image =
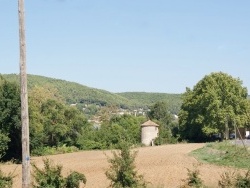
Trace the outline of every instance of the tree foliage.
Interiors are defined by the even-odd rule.
[[[173,136],[173,133],[175,129],[177,126],[177,122],[174,121],[173,115],[169,110],[168,104],[166,102],[162,101],[159,101],[150,107],[150,111],[148,113],[148,117],[153,120],[157,122],[160,126],[159,127],[159,135],[156,139],[154,144],[159,145],[169,143],[173,143],[177,141]]]
[[[46,86],[44,88],[40,87],[35,87],[30,91],[29,100],[30,137],[31,153],[36,150],[40,150],[41,148],[49,146],[52,147],[56,147],[65,145],[68,146],[76,146],[77,138],[83,134],[83,128],[88,125],[87,120],[82,112],[76,108],[64,104],[61,98],[58,94],[57,91]],[[16,82],[10,82],[0,77],[0,156],[5,160],[16,159],[21,161],[21,112],[20,89]]]
[[[200,173],[197,167],[196,166],[194,170],[187,169],[188,173],[188,178],[185,180],[183,181],[186,183],[179,188],[206,188],[206,186],[205,186],[203,181],[200,177]]]
[[[248,108],[247,93],[247,89],[242,86],[242,81],[222,72],[212,73],[206,76],[201,80],[194,86],[193,90],[187,88],[183,96],[183,101],[179,115],[179,121],[182,132],[182,138],[192,141],[203,141],[211,135],[215,133],[224,133],[225,125],[227,125],[232,129],[234,122],[239,126],[245,126],[248,121],[246,113],[246,109]]]
[[[154,119],[159,121],[163,123],[165,125],[166,125],[170,124],[173,118],[172,119],[172,115],[169,110],[168,105],[166,102],[159,102],[159,101],[154,104],[154,105],[150,107],[150,112],[149,110],[148,116],[150,119]]]
[[[47,159],[43,159],[44,164],[44,168],[40,169],[36,164],[32,164],[32,166],[34,170],[33,176],[34,178],[33,187],[38,188],[79,188],[80,186],[80,182],[82,182],[86,185],[86,177],[82,174],[74,171],[66,177],[62,177],[62,168],[64,168],[60,165],[54,165],[51,160]]]
[[[82,109],[85,105],[89,105],[91,104],[101,106],[106,106],[115,105],[127,109],[127,108],[134,109],[142,108],[146,109],[158,101],[163,101],[169,104],[169,110],[176,115],[179,111],[181,104],[181,94],[154,93],[138,92],[113,93],[103,90],[102,90],[89,87],[76,83],[63,80],[55,79],[42,76],[34,75],[28,75],[28,87],[29,91],[34,88],[47,88],[51,89],[56,90],[56,95],[53,97],[58,97],[62,99],[68,103],[66,104],[77,103],[78,107]],[[6,80],[13,82],[19,82],[19,76],[15,74],[9,74],[7,75],[3,75]],[[35,90],[39,92],[39,89]]]
[[[146,183],[144,180],[142,175],[138,175],[137,170],[136,172],[135,162],[136,152],[132,152],[129,144],[125,141],[121,141],[119,144],[119,152],[113,152],[113,158],[108,158],[108,163],[109,161],[110,165],[109,169],[105,173],[107,177],[111,182],[109,187],[118,188],[146,188]]]
[[[41,121],[31,121],[35,123],[31,125],[33,128],[35,133],[31,139],[31,143],[35,145],[32,146],[35,148],[39,147],[38,144],[45,146],[55,147],[64,145],[65,144],[68,146],[75,146],[78,138],[80,136],[83,134],[83,129],[88,123],[82,112],[80,112],[77,108],[71,107],[65,105],[59,101],[49,99],[42,103],[42,104],[38,114],[40,116],[36,116],[36,119]],[[35,136],[39,136],[38,138]]]
[[[160,101],[164,102],[164,103],[168,104],[168,110],[173,114],[178,114],[181,104],[181,94],[174,94],[160,93],[156,93],[138,92],[125,92],[123,93],[117,93],[120,95],[124,97],[125,97],[131,101],[133,101],[135,106],[138,107],[147,108],[154,105],[156,103]]]
[[[0,160],[6,153],[7,148],[8,150],[8,143],[10,142],[10,138],[5,134],[4,135],[0,129]]]
[[[120,139],[124,138],[133,144],[140,144],[140,125],[146,120],[144,116],[121,115],[117,114],[121,107],[130,107],[132,109],[139,107],[143,101],[145,107],[157,99],[167,97],[167,94],[148,94],[146,93],[126,94],[127,98],[118,94],[114,94],[101,90],[86,87],[79,84],[38,76],[28,75],[29,106],[30,144],[31,154],[41,155],[45,151],[47,153],[58,148],[75,147],[82,149],[106,149],[117,148]],[[17,86],[19,75],[3,75],[8,81],[2,78],[0,80],[0,137],[0,149],[1,155],[8,159],[12,158],[21,160],[21,106],[19,86]],[[169,129],[168,125],[169,121],[169,108],[164,108],[164,117],[160,118],[164,125],[165,130],[160,133],[164,138],[169,136]],[[85,113],[89,116],[96,114],[101,122],[101,126],[88,122]],[[154,117],[162,109],[156,107]],[[68,105],[72,102],[80,102],[73,106]],[[144,99],[138,103],[139,95]],[[171,100],[177,96],[170,96]],[[133,100],[128,97],[132,95]]]
[[[140,126],[143,121],[145,121],[145,117],[136,117],[131,115],[127,115],[117,116],[117,115],[112,117],[109,121],[105,121],[99,128],[95,128],[92,126],[86,126],[83,131],[84,133],[79,137],[78,142],[78,147],[82,149],[112,149],[117,148],[119,144],[119,140],[124,139],[133,144],[139,144],[140,142]]]
[[[11,188],[13,184],[13,178],[14,178],[13,174],[5,174],[0,168],[0,187],[3,188]]]
[[[4,153],[4,149],[6,151],[6,155],[3,156],[4,159],[9,159],[13,158],[21,160],[21,109],[20,94],[20,90],[17,84],[15,83],[9,82],[4,79],[0,76],[0,134],[2,135],[1,144],[6,144],[2,150]]]

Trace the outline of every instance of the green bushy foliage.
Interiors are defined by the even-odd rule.
[[[72,82],[68,82],[68,81],[51,78],[35,75],[28,75],[28,89],[32,89],[35,87],[41,87],[48,86],[57,90],[57,93],[69,104],[77,102],[79,107],[85,105],[83,104],[104,106],[105,105],[118,105],[124,108],[146,108],[154,103],[158,101],[166,101],[169,105],[172,113],[178,114],[181,104],[181,94],[154,93],[138,92],[113,93],[103,90],[88,87]],[[19,76],[14,74],[6,74],[2,76],[7,80],[15,82],[19,82]],[[95,109],[87,109],[87,113],[91,114],[95,113]]]
[[[89,126],[84,127],[82,135],[78,137],[77,142],[77,147],[84,150],[97,149],[118,149],[119,147],[119,139],[124,138],[134,145],[136,145],[140,143],[140,126],[143,121],[145,121],[145,117],[137,117],[130,115],[124,115],[120,116],[114,115],[110,120],[102,123],[102,125],[98,128],[91,127]]]
[[[239,126],[245,126],[249,119],[247,112],[249,108],[249,103],[247,97],[248,95],[247,88],[242,85],[242,81],[238,78],[233,78],[232,76],[222,72],[214,72],[206,76],[197,83],[192,89],[186,87],[186,91],[183,95],[181,108],[179,114],[180,133],[182,138],[189,141],[194,142],[203,142],[211,140],[211,135],[219,133],[224,133],[225,129],[225,124],[227,123],[228,128],[232,130],[234,129],[234,122]]]
[[[248,170],[244,176],[243,176],[239,174],[237,175],[236,180],[236,187],[239,188],[249,188],[250,186],[250,170]]]
[[[86,184],[86,180],[87,181],[85,176],[82,174],[74,171],[74,172],[71,173],[66,179],[66,183],[65,187],[68,188],[79,188],[80,186],[80,182],[84,182],[82,183]]]
[[[5,80],[0,76],[0,132],[1,136],[0,141],[0,149],[4,152],[4,156],[1,156],[4,161],[5,160],[9,160],[13,158],[18,159],[16,160],[21,160],[21,110],[20,91],[19,86],[15,83],[9,82]],[[0,155],[3,155],[3,153],[0,153]]]
[[[70,153],[79,151],[79,149],[77,147],[73,146],[68,146],[62,145],[64,146],[56,147],[42,147],[32,150],[32,155],[39,156],[53,155],[57,154]]]
[[[10,140],[8,136],[2,133],[1,129],[0,132],[0,158],[6,154],[6,150],[8,149],[8,142],[10,142]]]
[[[79,138],[77,144],[80,149],[85,150],[96,150],[105,148],[102,143],[99,142],[94,140],[90,140],[83,138]]]
[[[44,187],[51,188],[62,188],[65,183],[65,181],[62,175],[61,176],[62,166],[58,165],[55,166],[50,163],[52,162],[48,159],[46,159],[42,162],[44,162],[44,169],[40,169],[34,164],[32,164],[32,165],[34,169],[34,174],[33,174],[35,182],[33,185],[36,188],[40,188]]]
[[[44,162],[44,169],[40,169],[34,164],[32,164],[33,168],[34,168],[34,172],[33,176],[35,181],[34,180],[33,187],[36,188],[79,188],[80,182],[86,183],[86,179],[84,175],[80,173],[76,172],[72,172],[70,175],[65,178],[61,174],[63,166],[59,165],[53,165],[51,160],[47,159],[46,159],[42,162]]]
[[[116,188],[146,188],[147,184],[144,179],[142,175],[138,175],[138,174],[135,168],[136,168],[134,163],[135,163],[136,152],[131,152],[131,149],[129,144],[124,141],[121,141],[119,145],[119,152],[113,152],[113,158],[108,158],[108,162],[110,163],[110,167],[109,168],[105,173],[107,177],[111,182],[109,187]]]
[[[197,168],[196,166],[194,170],[187,169],[188,173],[188,178],[185,180],[183,181],[185,182],[184,185],[181,186],[181,188],[204,188],[206,187],[203,182],[203,180],[199,177],[200,175],[200,173],[198,169]]]
[[[178,132],[178,122],[176,121],[174,121],[174,117],[170,112],[168,103],[161,101],[163,102],[156,102],[152,107],[151,105],[150,110],[147,115],[148,115],[149,118],[156,122],[159,126],[159,133],[158,137],[155,140],[155,144],[158,145],[166,144],[171,143],[177,143],[178,140],[177,140],[176,136]]]
[[[3,188],[11,188],[13,184],[13,180],[14,176],[10,174],[7,175],[2,172],[2,170],[0,170],[0,187]]]

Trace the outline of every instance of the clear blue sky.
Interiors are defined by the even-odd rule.
[[[91,87],[102,89],[113,92],[138,91],[152,92],[179,93],[184,92],[186,87],[192,87],[206,75],[215,72],[222,71],[242,80],[244,86],[250,89],[250,0],[232,0],[25,0],[26,33],[27,49],[27,73],[51,77],[76,82]],[[19,49],[17,0],[0,0],[0,73],[19,73]]]

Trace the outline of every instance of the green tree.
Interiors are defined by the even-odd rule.
[[[68,146],[75,146],[78,138],[82,133],[82,129],[88,122],[84,115],[80,110],[75,107],[71,107],[64,104],[62,99],[56,90],[48,86],[41,87],[35,86],[30,92],[29,96],[30,118],[30,138],[31,150],[41,149],[45,146],[52,146],[50,147],[59,146],[65,144]]]
[[[10,139],[7,135],[3,134],[1,130],[0,131],[0,160],[6,153],[7,148],[8,150],[8,144],[10,141]]]
[[[64,108],[63,104],[58,102],[58,101],[48,99],[45,103],[44,102],[41,108],[41,113],[44,117],[44,130],[46,135],[47,145],[50,146],[59,146],[61,145],[63,140],[66,138],[66,134],[69,130],[69,127],[67,127],[66,122],[66,120],[64,116]]]
[[[127,114],[120,116],[116,116],[112,117],[109,123],[110,125],[115,124],[116,124],[123,128],[123,129],[125,133],[121,133],[123,134],[126,134],[131,143],[134,144],[140,143],[141,135],[141,127],[140,125],[145,121],[145,117],[141,116],[136,117],[132,115],[125,115]]]
[[[78,137],[79,137],[84,134],[84,128],[89,126],[89,124],[86,118],[82,112],[78,109],[75,107],[65,107],[64,116],[66,120],[67,127],[69,127],[69,129],[66,135],[66,138],[65,143],[69,146],[76,146]]]
[[[148,116],[150,119],[154,119],[159,121],[166,125],[170,124],[172,121],[172,116],[168,108],[168,104],[165,102],[157,102],[152,106],[150,107],[150,111],[148,112]]]
[[[148,117],[153,120],[154,120],[160,125],[159,128],[159,136],[156,138],[155,143],[155,144],[159,145],[163,144],[176,142],[176,140],[173,136],[172,132],[177,126],[177,125],[174,121],[173,116],[170,112],[168,106],[169,105],[165,102],[161,101],[162,102],[156,102],[152,107],[151,105],[150,110],[148,113]]]
[[[215,133],[219,133],[224,134],[225,129],[227,125],[232,129],[234,122],[239,126],[243,126],[247,124],[247,119],[246,110],[248,106],[247,97],[247,89],[242,86],[242,81],[234,78],[226,73],[219,72],[217,73],[212,73],[206,76],[196,84],[192,90],[188,88],[186,90],[183,97],[183,101],[179,115],[179,122],[181,129],[181,134],[182,138],[192,141],[204,141],[209,138],[209,136]]]
[[[79,188],[80,186],[80,182],[82,182],[86,185],[86,177],[82,174],[74,171],[66,177],[62,177],[62,170],[63,166],[59,165],[54,165],[51,160],[47,159],[44,159],[44,169],[42,169],[38,168],[35,164],[32,164],[34,171],[33,177],[34,177],[33,187],[38,188]]]
[[[44,117],[41,112],[41,108],[42,106],[47,100],[52,99],[56,100],[55,96],[56,96],[55,92],[56,91],[51,88],[46,86],[43,87],[35,86],[29,91],[29,106],[30,134],[30,146],[31,150],[43,147],[45,143],[46,137],[44,127]]]
[[[9,82],[0,77],[0,130],[2,135],[8,136],[9,139],[8,146],[6,149],[6,155],[2,158],[7,160],[13,158],[21,160],[21,110],[20,91],[19,86],[15,83]],[[5,137],[5,142],[7,138]]]
[[[135,162],[136,152],[131,152],[131,149],[129,144],[125,141],[121,141],[119,145],[120,152],[113,152],[113,158],[108,158],[108,163],[109,161],[110,165],[109,169],[105,173],[107,177],[111,182],[109,187],[118,188],[145,188],[147,184],[144,180],[142,175],[138,175],[138,174],[135,168]]]
[[[104,122],[109,122],[114,115],[115,114],[118,112],[118,106],[114,105],[107,105],[109,106],[102,107],[98,113],[99,117],[100,115],[100,120]]]
[[[140,126],[143,121],[144,121],[144,117],[135,117],[131,115],[123,115],[121,116],[114,116],[109,120],[111,121],[103,123],[100,129],[99,134],[100,141],[101,143],[105,143],[107,149],[108,148],[117,148],[119,145],[119,140],[121,139],[125,139],[132,144],[136,144],[140,143]]]
[[[76,144],[78,136],[81,136],[83,127],[88,123],[82,112],[80,112],[77,108],[73,107],[69,107],[63,104],[59,101],[49,99],[41,105],[41,113],[43,117],[44,133],[46,137],[46,141],[48,146],[59,146],[65,144],[69,146],[77,145]]]

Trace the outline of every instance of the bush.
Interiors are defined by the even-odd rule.
[[[69,176],[65,178],[61,175],[62,167],[61,165],[53,165],[51,161],[49,159],[45,159],[44,161],[43,159],[44,165],[44,169],[40,169],[34,164],[31,165],[34,167],[34,172],[33,176],[35,181],[33,184],[33,188],[79,188],[80,182],[86,183],[86,179],[84,175],[77,172],[72,172]]]
[[[3,188],[11,188],[13,184],[13,180],[14,176],[10,174],[6,175],[0,170],[0,187]]]
[[[6,153],[7,148],[8,150],[8,144],[10,141],[9,137],[7,135],[3,134],[1,130],[0,131],[0,158],[2,158]]]
[[[56,147],[43,147],[32,150],[32,155],[36,156],[40,156],[53,155],[57,154],[70,153],[79,151],[79,149],[77,147],[73,146],[68,146],[62,145],[64,146]]]
[[[79,188],[80,186],[80,182],[84,182],[82,183],[86,184],[86,180],[87,181],[85,176],[82,174],[74,171],[74,172],[71,173],[66,179],[66,188]]]
[[[97,150],[105,148],[105,147],[102,143],[94,141],[95,140],[90,140],[79,138],[77,142],[77,146],[82,150]]]
[[[236,184],[235,184],[237,188],[249,188],[250,186],[250,170],[248,170],[245,175],[246,176],[243,176],[239,174],[237,175],[236,180]]]
[[[135,166],[134,161],[135,163],[136,152],[131,152],[130,145],[124,141],[120,142],[119,147],[120,152],[113,152],[113,158],[108,158],[108,163],[109,161],[110,165],[109,169],[105,173],[108,179],[111,180],[110,187],[115,188],[138,188],[138,187],[142,188],[146,188],[147,183],[145,181],[142,175],[138,175],[136,169],[135,171]]]
[[[188,178],[185,180],[183,181],[185,182],[184,185],[181,186],[181,188],[204,188],[206,187],[203,182],[201,178],[199,176],[200,174],[198,169],[197,168],[196,166],[195,169],[193,171],[189,169],[187,169],[188,171]]]

